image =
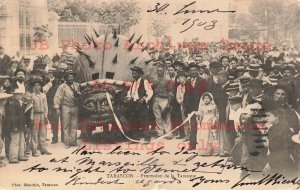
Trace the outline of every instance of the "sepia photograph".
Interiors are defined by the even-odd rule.
[[[225,190],[297,190],[300,186],[300,0],[84,0],[0,0],[0,190],[94,190],[98,189],[121,190],[174,190],[178,189]]]

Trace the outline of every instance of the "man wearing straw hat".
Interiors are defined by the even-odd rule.
[[[5,114],[5,106],[7,98],[11,97],[13,95],[1,92],[0,93],[0,153],[2,152],[3,146],[4,144],[2,139],[3,125],[3,121]],[[3,159],[1,157],[0,160],[0,167],[2,167],[4,165],[1,160]]]

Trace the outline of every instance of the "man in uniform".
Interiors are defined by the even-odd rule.
[[[70,146],[77,146],[76,140],[77,136],[78,122],[78,107],[77,102],[79,98],[80,93],[79,88],[79,84],[75,82],[74,81],[75,72],[71,70],[66,70],[64,75],[66,82],[62,84],[58,87],[57,91],[54,97],[54,107],[58,116],[61,115],[62,119],[62,124],[64,132],[64,140],[65,146],[66,148],[70,148]],[[62,113],[60,113],[60,108],[61,106]]]

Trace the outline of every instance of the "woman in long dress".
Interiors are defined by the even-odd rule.
[[[200,154],[204,156],[213,156],[211,155],[217,156],[219,153],[219,145],[218,130],[216,129],[216,125],[219,119],[219,115],[218,110],[211,93],[206,92],[202,96],[198,107],[198,111],[197,140],[198,144],[196,145],[198,146],[197,150],[199,150]]]

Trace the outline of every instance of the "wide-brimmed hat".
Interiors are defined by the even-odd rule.
[[[134,66],[130,68],[130,70],[138,72],[142,74],[144,74],[144,72],[142,68],[137,66]]]
[[[31,85],[34,85],[35,83],[39,83],[42,87],[43,81],[41,78],[35,78],[31,80]]]
[[[68,71],[67,69],[64,73],[64,77],[68,76],[69,75],[76,75],[76,72],[70,69]]]
[[[233,97],[229,97],[228,99],[231,105],[232,104],[237,104],[242,103],[242,96],[231,96]]]
[[[18,75],[17,74],[17,73],[22,72],[26,75],[26,71],[24,69],[20,68],[19,68],[14,72],[14,76]]]
[[[192,67],[199,69],[201,67],[199,65],[193,62],[191,63],[187,66],[188,71],[190,68],[194,68]]]
[[[249,71],[261,71],[262,69],[259,64],[255,63],[251,64],[248,65],[250,66],[246,69]]]
[[[213,68],[218,67],[223,67],[223,66],[220,62],[216,61],[212,61],[211,63],[210,61],[209,68],[212,68],[215,67]]]
[[[177,72],[177,77],[182,76],[187,77],[187,73],[181,70]]]
[[[12,94],[8,94],[3,92],[0,92],[0,100],[6,99],[13,96]]]

